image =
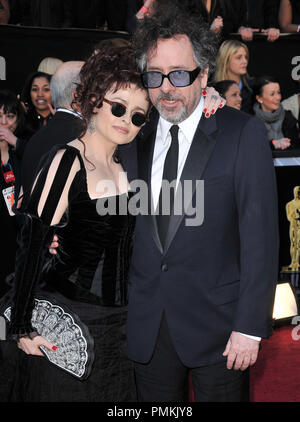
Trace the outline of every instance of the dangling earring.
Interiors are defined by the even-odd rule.
[[[95,132],[95,126],[94,121],[92,118],[89,123],[87,128],[89,133],[91,134]]]

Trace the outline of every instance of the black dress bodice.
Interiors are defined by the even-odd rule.
[[[22,232],[17,260],[14,288],[14,295],[10,331],[13,336],[18,336],[32,332],[31,317],[36,292],[43,290],[57,291],[67,297],[82,302],[108,306],[126,306],[127,299],[128,272],[135,218],[128,212],[129,194],[98,199],[91,199],[88,193],[86,172],[81,155],[76,148],[66,145],[56,145],[42,163],[34,188],[29,197],[24,197],[21,210],[26,219]],[[81,169],[75,175],[68,192],[68,207],[59,224],[51,225],[52,219],[74,162],[78,157]],[[49,169],[57,152],[62,149],[64,153],[56,171],[41,213],[38,213],[38,205],[46,182]],[[48,249],[55,233],[59,237],[59,247],[57,255],[50,255]],[[109,213],[100,215],[98,211],[109,206]]]
[[[119,196],[100,199],[90,199],[86,190],[79,193],[77,197],[72,202],[68,210],[67,225],[56,229],[56,233],[59,238],[59,253],[48,260],[43,271],[43,279],[58,290],[68,297],[91,303],[98,303],[102,305],[117,306],[127,305],[128,270],[131,251],[131,242],[135,219],[128,213],[124,215],[119,215],[120,205],[127,208],[129,198],[126,194]],[[115,215],[99,215],[97,207],[106,208],[109,202],[115,206]],[[83,170],[82,178],[86,177]]]

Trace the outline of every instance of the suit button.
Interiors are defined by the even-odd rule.
[[[163,272],[164,272],[168,271],[168,267],[167,264],[162,264],[161,269]]]

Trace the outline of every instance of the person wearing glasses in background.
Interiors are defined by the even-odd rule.
[[[131,264],[127,330],[128,355],[134,361],[139,401],[154,402],[177,402],[188,401],[188,373],[192,376],[195,401],[239,401],[248,399],[243,393],[246,369],[257,360],[260,338],[270,336],[272,331],[272,308],[277,275],[277,262],[278,246],[276,188],[274,168],[264,126],[257,118],[226,106],[208,119],[203,118],[203,91],[206,87],[209,72],[213,71],[216,54],[216,38],[205,23],[200,25],[193,15],[187,15],[173,7],[142,21],[135,32],[133,42],[144,84],[148,89],[150,99],[156,110],[142,132],[139,142],[131,143],[121,156],[125,169],[136,154],[138,163],[138,178],[146,182],[152,195],[151,207],[157,213],[137,216]],[[179,188],[166,198],[163,184],[170,182],[179,186],[184,190],[184,182],[192,182],[194,189],[181,199]],[[195,210],[194,221],[186,221],[191,215],[189,207],[181,208],[183,198]],[[197,181],[204,181],[203,198],[197,187]],[[169,198],[171,213],[161,208]],[[203,205],[203,219],[196,215]]]

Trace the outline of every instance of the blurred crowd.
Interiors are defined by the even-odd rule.
[[[295,0],[130,0],[21,0],[0,0],[0,22],[18,25],[67,28],[98,28],[133,32],[137,21],[143,19],[164,5],[177,3],[180,8],[187,9],[209,23],[212,31],[220,35],[220,45],[215,71],[208,84],[225,98],[228,106],[256,115],[265,124],[271,148],[281,150],[300,149],[299,129],[300,119],[300,80],[293,96],[283,101],[279,82],[271,75],[263,75],[255,78],[248,74],[249,50],[244,41],[251,41],[256,32],[264,33],[266,42],[275,42],[282,32],[298,33],[300,28],[300,1]],[[18,222],[12,211],[12,200],[9,194],[9,188],[15,185],[16,193],[30,171],[33,176],[40,157],[30,162],[35,150],[28,148],[33,139],[38,140],[40,131],[48,125],[60,107],[72,113],[71,105],[74,73],[70,72],[70,66],[58,58],[45,57],[24,83],[22,92],[16,93],[6,90],[0,91],[0,139],[1,169],[0,182],[2,191],[6,190],[7,195],[1,195],[1,229],[7,236],[5,265],[1,265],[0,288],[4,285],[4,279],[13,271]],[[23,157],[27,150],[28,164],[25,174],[21,170]],[[241,36],[241,41],[229,38],[227,34],[239,32]],[[65,94],[64,103],[59,100],[61,92]],[[128,42],[121,39],[117,39],[111,42]]]
[[[84,0],[0,0],[0,23],[7,23],[16,25],[63,28],[87,28],[126,31],[131,32],[134,28],[134,17],[142,18],[145,13],[149,13],[154,5],[159,6],[168,3],[172,4],[176,3],[184,9],[188,9],[193,13],[200,16],[210,24],[213,31],[224,35],[235,32],[239,32],[245,42],[252,39],[254,33],[258,32],[267,33],[269,41],[274,41],[279,35],[279,31],[286,33],[294,33],[299,32],[300,18],[300,5],[298,0]]]

